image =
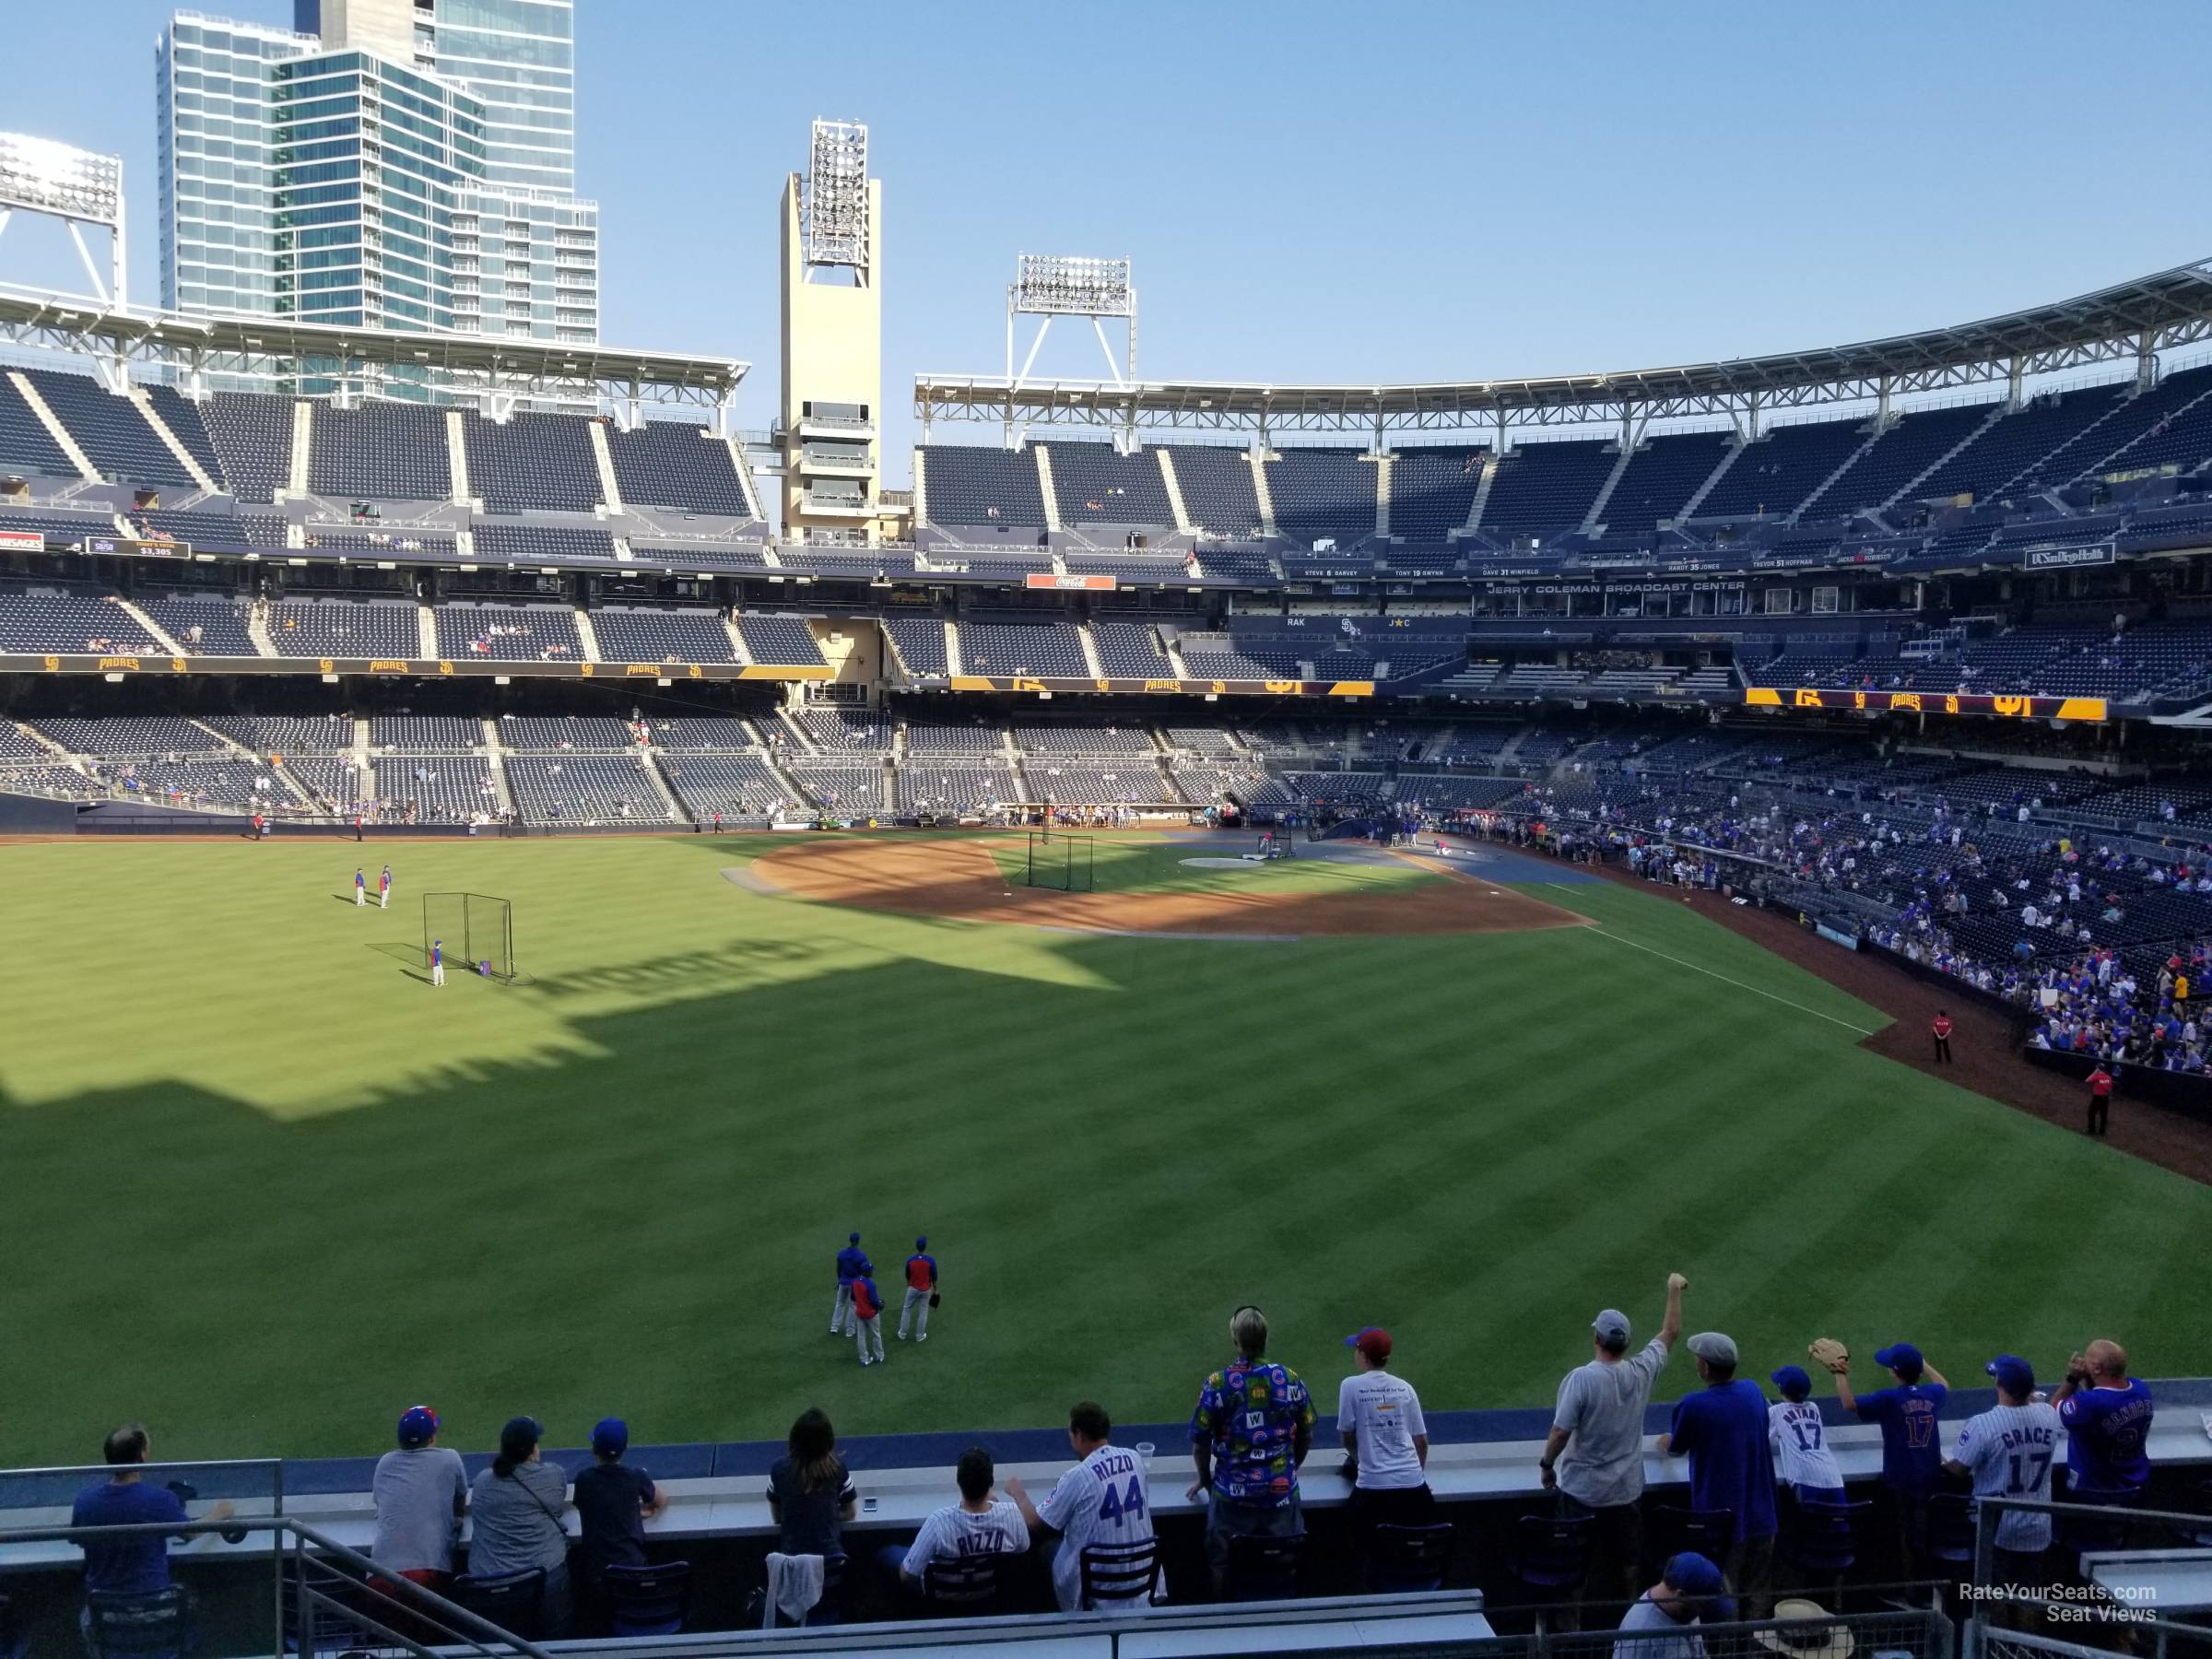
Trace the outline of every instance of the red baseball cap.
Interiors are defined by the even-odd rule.
[[[1381,1363],[1388,1360],[1393,1351],[1393,1338],[1388,1331],[1379,1327],[1367,1327],[1345,1338],[1345,1346],[1357,1349],[1372,1362]]]

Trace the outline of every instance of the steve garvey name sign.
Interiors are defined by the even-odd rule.
[[[2109,718],[2107,700],[2098,698],[1983,695],[1912,691],[1850,690],[1806,688],[1783,688],[1753,687],[1745,691],[1745,704],[1759,707],[1790,707],[1840,711],[1902,712],[1951,714],[1984,714],[2024,719],[2056,718],[2069,721],[2103,722]]]

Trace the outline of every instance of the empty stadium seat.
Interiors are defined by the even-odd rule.
[[[490,513],[511,513],[535,510],[589,512],[600,503],[601,483],[585,420],[577,417],[519,411],[504,423],[465,413],[462,419],[470,488]]]
[[[733,462],[728,442],[698,427],[676,422],[646,422],[626,432],[609,426],[606,434],[624,506],[645,506],[743,518],[752,514],[744,486]]]

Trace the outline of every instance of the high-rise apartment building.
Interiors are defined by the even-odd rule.
[[[163,301],[183,312],[241,312],[335,324],[591,345],[598,340],[597,205],[574,196],[572,6],[566,0],[299,0],[292,31],[179,12],[158,46]]]

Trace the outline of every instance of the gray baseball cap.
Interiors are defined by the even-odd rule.
[[[1713,1364],[1733,1367],[1738,1362],[1738,1349],[1733,1339],[1726,1335],[1715,1332],[1704,1332],[1694,1335],[1688,1339],[1687,1346],[1692,1354]]]
[[[1608,1308],[1599,1312],[1594,1321],[1592,1328],[1596,1337],[1608,1342],[1626,1343],[1630,1334],[1630,1324],[1626,1315],[1618,1310]]]

